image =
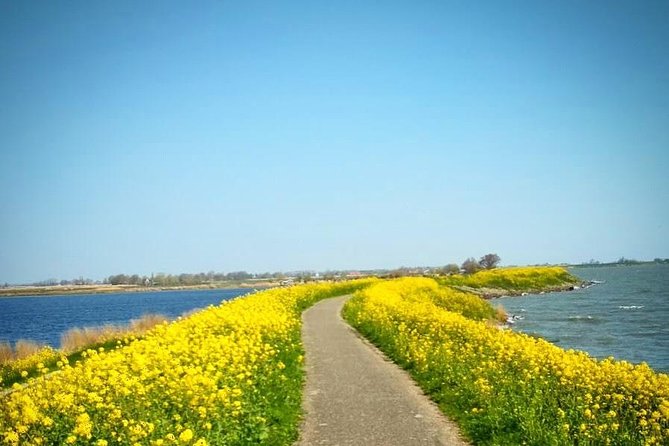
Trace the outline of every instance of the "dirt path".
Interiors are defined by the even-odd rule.
[[[303,314],[303,339],[305,343],[307,380],[304,399],[305,417],[299,446],[314,445],[408,446],[417,445],[467,445],[459,437],[457,427],[445,418],[413,382],[406,372],[384,358],[376,348],[361,340],[354,330],[341,319],[340,313],[347,296],[323,300]]]

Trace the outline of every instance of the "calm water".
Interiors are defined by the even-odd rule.
[[[514,325],[515,330],[537,334],[562,347],[583,350],[598,358],[611,356],[635,363],[646,362],[657,371],[669,372],[669,265],[650,265],[620,267],[574,268],[569,271],[583,279],[605,281],[605,283],[571,292],[501,298],[491,302],[501,304],[509,313],[522,317]]]
[[[199,290],[140,292],[112,294],[77,295],[64,295],[6,298],[0,299],[0,341],[14,342],[19,339],[28,339],[58,347],[60,343],[60,335],[72,327],[100,326],[106,324],[125,325],[131,320],[148,313],[159,313],[173,319],[191,310],[219,304],[223,301],[248,293],[249,289],[226,289],[224,290]]]

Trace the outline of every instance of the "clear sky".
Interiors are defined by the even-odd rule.
[[[669,257],[669,1],[546,1],[266,2],[0,1],[0,281],[14,283],[83,276],[98,279],[117,273],[358,269],[447,264],[495,251],[506,264]]]

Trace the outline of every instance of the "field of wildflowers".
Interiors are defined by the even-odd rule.
[[[265,291],[209,308],[176,322],[158,325],[141,339],[127,339],[115,348],[85,351],[86,359],[70,365],[65,357],[58,363],[59,371],[31,379],[25,385],[15,384],[12,390],[0,395],[0,443],[11,445],[155,445],[188,444],[200,446],[226,444],[289,444],[297,437],[297,422],[300,416],[302,377],[302,350],[300,336],[300,315],[304,308],[325,297],[353,292],[368,284],[365,280],[333,284],[317,284]]]
[[[20,382],[43,373],[45,364],[56,364],[62,353],[48,346],[40,346],[33,352],[27,356],[16,359],[11,359],[0,363],[0,389],[8,386],[15,382]]]
[[[131,320],[127,326],[106,325],[101,327],[94,327],[74,328],[70,329],[61,336],[61,349],[56,349],[30,341],[22,340],[17,341],[14,348],[7,342],[0,342],[0,389],[8,387],[15,383],[22,383],[33,377],[52,372],[59,369],[58,363],[75,362],[86,356],[86,350],[91,349],[97,350],[101,347],[105,349],[118,348],[133,339],[143,336],[148,330],[167,321],[167,317],[157,314],[147,314],[138,319]]]
[[[493,313],[486,302],[440,286],[432,279],[414,278],[380,282],[358,292],[345,306],[344,317],[356,328],[412,374],[414,378],[445,412],[457,421],[465,434],[477,445],[669,445],[669,376],[655,372],[646,365],[633,365],[623,361],[593,359],[583,352],[567,351],[545,341],[499,328],[488,321]]]

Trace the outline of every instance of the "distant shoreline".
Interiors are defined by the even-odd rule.
[[[669,265],[669,259],[657,259],[653,261],[640,261],[630,260],[622,262],[593,263],[573,264],[567,265],[567,268],[589,268],[612,267],[631,267],[636,266],[659,265]]]
[[[4,288],[0,288],[0,298],[7,298],[37,296],[70,295],[95,294],[111,294],[141,292],[177,291],[182,290],[204,290],[227,289],[245,288],[252,289],[265,289],[280,286],[280,282],[266,281],[260,281],[256,282],[238,282],[203,284],[197,285],[159,286],[119,285],[64,285],[42,286],[17,286]]]

